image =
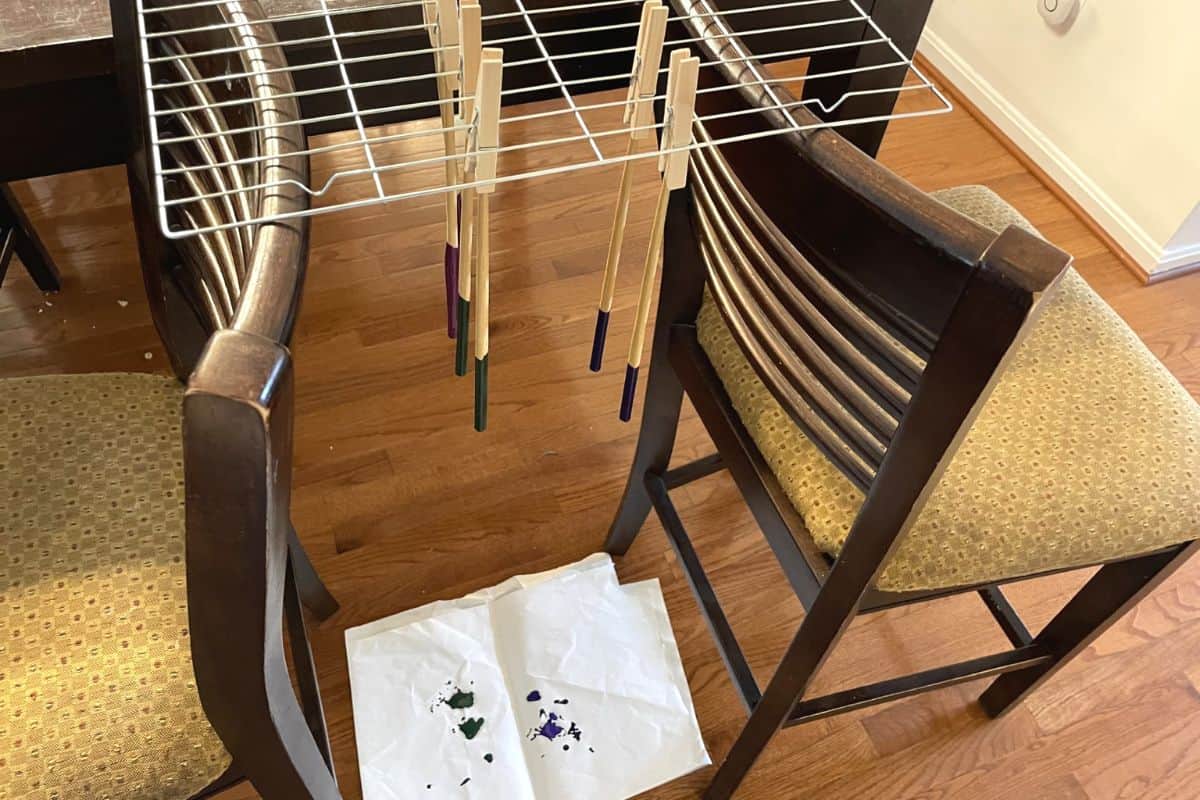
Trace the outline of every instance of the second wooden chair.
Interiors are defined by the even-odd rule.
[[[928,197],[884,169],[831,130],[794,130],[817,121],[801,107],[785,116],[763,86],[758,65],[742,60],[705,74],[741,90],[700,94],[711,129],[697,128],[697,139],[722,139],[772,126],[793,129],[779,136],[694,153],[689,194],[679,193],[670,210],[657,321],[643,418],[631,475],[605,547],[614,555],[626,552],[652,507],[659,514],[750,717],[704,796],[716,800],[731,797],[769,740],[781,728],[952,684],[996,675],[980,701],[989,714],[1001,715],[1056,672],[1195,551],[1200,526],[1200,407],[1071,267],[1071,257],[1042,240],[1016,212],[983,187],[964,187]],[[758,686],[670,497],[670,490],[728,468],[807,614],[765,688]],[[978,592],[1012,644],[1009,650],[820,697],[805,697],[814,677],[854,615],[962,592]],[[1090,565],[1104,565],[1040,633],[1031,635],[998,587],[1005,582]],[[716,455],[670,470],[669,462],[685,391],[717,447]],[[738,43],[730,38],[706,38],[699,22],[693,30],[710,61]],[[786,104],[794,101],[781,86],[773,87]],[[720,114],[758,108],[762,114]]]

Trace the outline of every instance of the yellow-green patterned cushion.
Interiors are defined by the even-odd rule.
[[[183,388],[171,377],[137,374],[90,374],[0,379],[0,699],[0,800],[166,800],[189,797],[221,775],[232,761],[201,710],[191,662],[186,595],[181,418]]]
[[[1118,316],[1072,268],[1045,301],[1046,308],[1025,339],[914,524],[877,582],[880,589],[896,591],[940,588],[986,582],[1125,557],[1200,537],[1200,407]],[[732,338],[711,298],[706,297],[697,322],[700,341],[719,375],[738,414],[821,550],[833,556],[840,552],[864,496],[807,440],[759,379]],[[997,231],[1010,224],[1033,228],[989,189],[969,185],[933,195]]]

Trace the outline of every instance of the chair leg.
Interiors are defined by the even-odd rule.
[[[44,292],[58,292],[61,288],[61,281],[58,271],[44,246],[8,185],[0,182],[0,231],[9,227],[11,251],[16,253],[39,288]]]
[[[320,621],[326,620],[338,610],[339,604],[325,586],[298,537],[294,527],[289,524],[289,549],[296,587],[303,603],[316,617]]]
[[[853,616],[853,610],[848,615],[841,606],[843,598],[822,594],[805,618],[779,664],[759,703],[755,707],[742,731],[717,771],[703,796],[705,800],[730,800],[765,747],[784,724]]]
[[[17,232],[15,228],[6,228],[0,223],[0,286],[2,286],[14,253],[14,245]]]
[[[604,548],[611,555],[622,555],[628,550],[642,527],[651,508],[651,501],[645,486],[645,476],[649,473],[661,475],[668,467],[676,436],[682,405],[683,389],[667,358],[652,360],[648,379],[645,404],[633,462],[625,491],[612,524]]]
[[[301,607],[303,602],[296,583],[295,557],[289,559],[286,575],[284,606],[295,681],[303,714],[317,746],[336,783],[336,779],[327,725],[313,658]]]
[[[1050,678],[1156,587],[1195,552],[1198,543],[1192,542],[1170,550],[1103,566],[1047,625],[1034,641],[1038,644],[1049,645],[1056,657],[1045,664],[1002,675],[989,686],[980,698],[980,704],[991,717],[998,717],[1009,711]]]
[[[666,224],[661,285],[656,314],[644,408],[633,463],[624,494],[603,548],[612,555],[622,555],[628,550],[642,526],[651,508],[651,502],[645,486],[646,473],[662,474],[667,470],[675,440],[682,404],[683,388],[671,365],[669,355],[672,325],[694,323],[702,299],[705,276],[689,214],[690,192],[677,190],[671,197]]]

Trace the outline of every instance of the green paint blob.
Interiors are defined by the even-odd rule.
[[[486,721],[482,718],[469,718],[459,724],[458,728],[463,734],[468,741],[474,739]]]
[[[464,692],[459,688],[451,697],[443,702],[452,709],[464,709],[471,708],[474,704],[474,692]]]
[[[488,753],[484,755],[484,760],[488,763],[492,763],[494,759],[494,757],[492,753]]]

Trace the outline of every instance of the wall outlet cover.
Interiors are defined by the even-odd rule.
[[[1080,10],[1084,4],[1084,0],[1036,0],[1038,7],[1038,11],[1048,25],[1062,31],[1070,27],[1078,15]]]

